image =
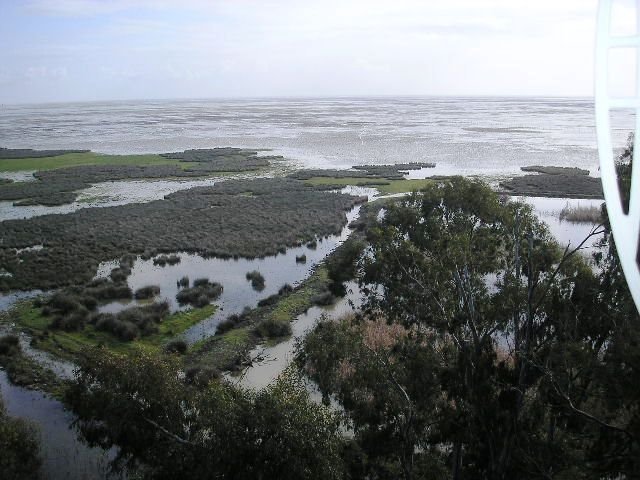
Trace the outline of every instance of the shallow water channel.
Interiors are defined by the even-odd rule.
[[[194,326],[184,333],[184,337],[188,342],[192,343],[214,334],[218,323],[232,314],[239,314],[247,306],[253,308],[257,306],[258,301],[276,293],[286,283],[294,286],[307,278],[318,264],[350,235],[351,231],[347,224],[338,235],[334,235],[319,239],[315,247],[304,246],[288,248],[284,254],[252,259],[240,258],[234,259],[204,258],[194,254],[175,252],[182,258],[179,264],[162,266],[154,265],[152,258],[148,260],[136,259],[127,283],[133,290],[150,285],[160,286],[159,300],[167,300],[174,311],[184,308],[177,303],[176,295],[179,290],[177,282],[182,276],[188,276],[191,282],[199,278],[205,278],[223,284],[224,291],[218,300],[214,302],[219,307],[213,316]],[[263,290],[255,290],[246,278],[247,272],[258,270],[265,277],[265,286]],[[100,311],[113,313],[136,304],[135,300],[110,303],[102,306]],[[98,276],[106,276],[117,264],[113,262],[106,262],[99,267]],[[357,206],[346,213],[348,224],[356,219],[361,206]],[[295,257],[306,256],[306,263],[297,262]]]
[[[73,414],[66,410],[60,402],[39,392],[12,385],[8,380],[5,372],[0,369],[0,389],[8,414],[12,417],[22,418],[30,421],[37,425],[40,439],[42,464],[42,476],[44,480],[98,479],[107,477],[109,460],[115,455],[115,451],[105,451],[101,449],[89,447],[78,439],[77,432],[70,426],[74,420]]]

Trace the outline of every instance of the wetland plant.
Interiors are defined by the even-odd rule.
[[[182,355],[187,352],[188,346],[186,342],[182,339],[174,339],[167,343],[164,350],[168,353],[173,353]]]
[[[265,287],[265,280],[263,275],[257,270],[254,270],[246,273],[246,279],[251,282],[252,287],[257,291],[262,291]]]
[[[160,294],[160,287],[156,285],[145,286],[140,288],[136,290],[134,294],[134,298],[138,300],[145,299],[149,299],[154,297]]]
[[[291,335],[292,331],[290,323],[288,320],[281,320],[271,317],[269,317],[261,322],[256,328],[256,333],[264,338],[274,338],[283,337]]]
[[[184,305],[190,305],[194,307],[199,308],[206,306],[212,301],[220,297],[223,291],[222,285],[216,282],[210,282],[207,278],[194,280],[192,288],[184,288],[177,293],[176,298],[179,304]]]
[[[12,356],[20,352],[19,336],[13,334],[8,334],[0,337],[0,355]]]

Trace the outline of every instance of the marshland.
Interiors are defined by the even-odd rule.
[[[0,150],[1,197],[0,246],[0,384],[8,417],[33,421],[40,430],[38,458],[32,459],[46,478],[105,477],[111,468],[121,476],[161,478],[186,470],[196,479],[212,471],[233,477],[270,462],[270,478],[344,478],[348,469],[383,478],[418,478],[429,463],[440,476],[451,466],[436,432],[419,428],[438,396],[418,403],[418,393],[445,387],[448,374],[425,347],[434,338],[425,325],[444,328],[439,315],[461,315],[454,292],[471,288],[481,308],[481,318],[502,318],[505,323],[486,326],[485,351],[512,356],[517,329],[500,305],[522,300],[523,289],[509,274],[515,243],[533,260],[540,289],[553,292],[556,304],[541,300],[539,318],[562,318],[605,310],[605,305],[585,304],[591,297],[567,297],[567,292],[599,289],[600,275],[609,274],[600,182],[592,162],[551,164],[547,157],[515,158],[504,170],[478,160],[475,170],[443,155],[414,155],[405,142],[401,156],[391,151],[382,162],[369,144],[362,153],[348,134],[341,142],[354,161],[328,156],[315,164],[310,136],[304,161],[266,140],[261,147],[246,137],[243,143],[171,145],[164,154],[148,139],[144,151],[108,149],[98,154],[68,138],[63,146],[53,136],[43,151],[38,142]],[[506,158],[509,140],[488,132],[474,132]],[[412,401],[415,423],[396,425],[392,418],[407,418],[399,384]],[[574,431],[561,425],[562,435],[592,439],[595,435],[587,423]],[[483,434],[471,429],[464,447],[472,451]],[[446,226],[434,212],[445,213],[457,211]],[[414,100],[417,109],[436,108],[427,100]],[[461,234],[470,224],[478,233],[469,240]],[[456,261],[474,259],[454,276]],[[570,259],[562,260],[563,251],[580,246]],[[225,461],[217,462],[208,452],[224,452]],[[237,464],[240,450],[254,461]],[[447,356],[454,345],[438,340]],[[136,390],[146,406],[130,401]],[[566,105],[580,112],[581,104],[566,100]],[[522,387],[537,388],[546,376]],[[276,461],[271,452],[292,452]],[[557,279],[544,276],[558,266]],[[411,437],[401,437],[402,429],[411,427]],[[537,406],[551,400],[536,395]],[[313,101],[304,101],[304,108],[314,110]],[[558,340],[539,337],[541,344]],[[558,416],[568,414],[559,404]],[[287,471],[293,458],[298,466]]]

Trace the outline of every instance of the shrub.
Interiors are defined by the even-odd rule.
[[[333,304],[336,300],[336,298],[331,291],[325,291],[311,297],[310,302],[315,305],[321,306],[325,306]]]
[[[203,387],[207,386],[210,382],[217,379],[221,376],[220,372],[216,369],[212,367],[206,366],[192,366],[187,368],[185,372],[185,379],[188,384],[194,385],[199,387]]]
[[[185,354],[188,348],[187,344],[184,340],[180,339],[174,339],[169,342],[165,347],[165,352],[170,353]]]
[[[103,283],[96,285],[90,285],[84,289],[84,293],[100,301],[124,299],[129,299],[133,297],[132,290],[124,283],[115,283],[107,280]]]
[[[139,336],[148,336],[158,331],[157,325],[170,311],[168,301],[154,303],[149,305],[132,307],[122,311],[115,315],[102,313],[94,316],[90,319],[95,325],[97,330],[109,332],[113,334],[121,340],[126,341],[130,341]]]
[[[166,255],[161,255],[158,257],[153,259],[153,264],[156,265],[164,267],[166,265],[173,265],[177,264],[181,262],[181,257],[178,256],[174,254],[168,256]]]
[[[182,305],[189,304],[198,308],[206,306],[213,300],[217,299],[223,293],[223,286],[214,282],[209,282],[208,279],[199,279],[194,281],[194,286],[190,288],[185,288],[179,291],[176,296],[177,301]]]
[[[79,308],[80,304],[77,297],[71,295],[63,292],[60,292],[53,295],[46,304],[50,310],[63,314],[71,312]]]
[[[258,303],[258,306],[261,307],[272,305],[275,305],[279,300],[281,295],[275,294],[260,300]]]
[[[175,265],[181,262],[181,257],[178,256],[174,254],[173,254],[167,257],[167,263],[170,265]]]
[[[259,292],[265,288],[265,280],[263,275],[257,270],[254,270],[246,273],[246,279],[251,282],[252,287]]]
[[[306,244],[307,248],[314,250],[317,248],[317,241],[314,239]]]
[[[189,282],[190,284],[189,278],[188,276],[184,276],[177,281],[177,286],[183,288],[189,287]]]
[[[278,294],[280,296],[293,292],[294,289],[293,288],[290,284],[286,283],[279,289]]]
[[[19,337],[14,334],[9,334],[4,336],[0,337],[0,355],[12,356],[20,351]]]
[[[131,269],[124,267],[126,268],[117,267],[112,270],[110,274],[110,278],[111,278],[113,282],[125,282],[127,278],[131,273]]]
[[[134,298],[139,300],[142,299],[147,299],[151,298],[160,294],[160,287],[156,285],[151,285],[149,286],[142,287],[135,291]]]
[[[299,256],[296,256],[296,263],[306,263],[307,259],[306,254],[303,254]]]
[[[289,336],[292,332],[291,326],[289,321],[285,320],[279,320],[272,318],[268,318],[264,320],[257,326],[256,331],[261,337],[265,338],[272,337],[270,338]]]
[[[82,330],[89,317],[89,311],[82,307],[74,311],[65,315],[58,315],[54,317],[49,326],[52,328],[67,331],[77,331]]]
[[[216,330],[216,334],[222,334],[232,329],[239,323],[244,319],[244,315],[232,314],[224,320],[220,322],[217,326]]]

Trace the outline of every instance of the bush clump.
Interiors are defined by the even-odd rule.
[[[102,313],[95,315],[91,320],[97,330],[109,332],[121,340],[126,341],[131,341],[138,337],[143,337],[156,333],[158,330],[157,325],[168,315],[170,310],[168,302],[165,301],[143,306],[132,307],[116,314]]]
[[[182,276],[177,282],[177,286],[180,288],[184,288],[189,287],[190,281],[188,276]]]
[[[303,255],[296,256],[296,263],[306,263],[307,259],[306,254],[301,254]]]
[[[260,300],[257,305],[259,306],[257,307],[262,307],[267,306],[274,305],[279,301],[280,297],[280,295],[276,294],[274,294],[270,296]]]
[[[218,379],[221,375],[220,371],[212,367],[196,365],[197,366],[192,366],[186,369],[185,374],[185,380],[187,384],[194,385],[198,387],[202,387],[207,386],[210,382]]]
[[[234,328],[245,319],[246,316],[243,314],[232,314],[218,324],[216,330],[216,334],[223,334],[230,330]]]
[[[111,300],[132,298],[131,289],[125,284],[115,283],[107,279],[97,279],[90,282],[84,287],[71,287],[55,293],[47,300],[39,299],[36,305],[40,305],[42,316],[51,317],[50,328],[68,331],[75,331],[82,330],[87,322],[91,319],[92,313],[97,307],[98,303]]]
[[[21,349],[18,336],[14,334],[8,334],[0,337],[0,355],[12,356],[20,352]]]
[[[217,298],[222,294],[223,288],[221,284],[214,282],[210,282],[207,278],[193,280],[193,287],[189,288],[184,288],[177,293],[176,298],[179,304],[184,305],[188,304],[198,308],[204,307]]]
[[[130,287],[124,283],[117,283],[110,281],[107,279],[96,279],[88,284],[84,289],[85,294],[99,301],[105,301],[129,299],[133,298],[133,293]]]
[[[131,273],[131,268],[124,266],[126,267],[117,267],[113,269],[110,273],[110,277],[112,281],[116,283],[121,282],[125,282],[127,278]]]
[[[134,294],[134,298],[138,300],[145,299],[149,299],[154,297],[160,294],[160,287],[156,285],[145,286],[140,288],[136,290]]]
[[[261,322],[256,328],[256,333],[264,338],[272,338],[289,336],[292,332],[290,322],[286,320],[280,320],[270,317]]]
[[[188,348],[187,344],[184,340],[180,339],[174,339],[169,342],[165,347],[165,351],[168,353],[173,353],[182,355],[186,353]]]
[[[336,298],[332,292],[327,290],[312,296],[310,300],[312,304],[320,306],[326,306],[331,305],[336,302]]]
[[[265,280],[263,275],[257,270],[254,270],[246,273],[246,279],[251,282],[252,288],[258,291],[262,291],[265,287]]]
[[[181,262],[181,258],[177,255],[173,254],[168,256],[166,255],[161,255],[158,257],[153,259],[153,264],[163,267],[167,265],[175,265]]]

